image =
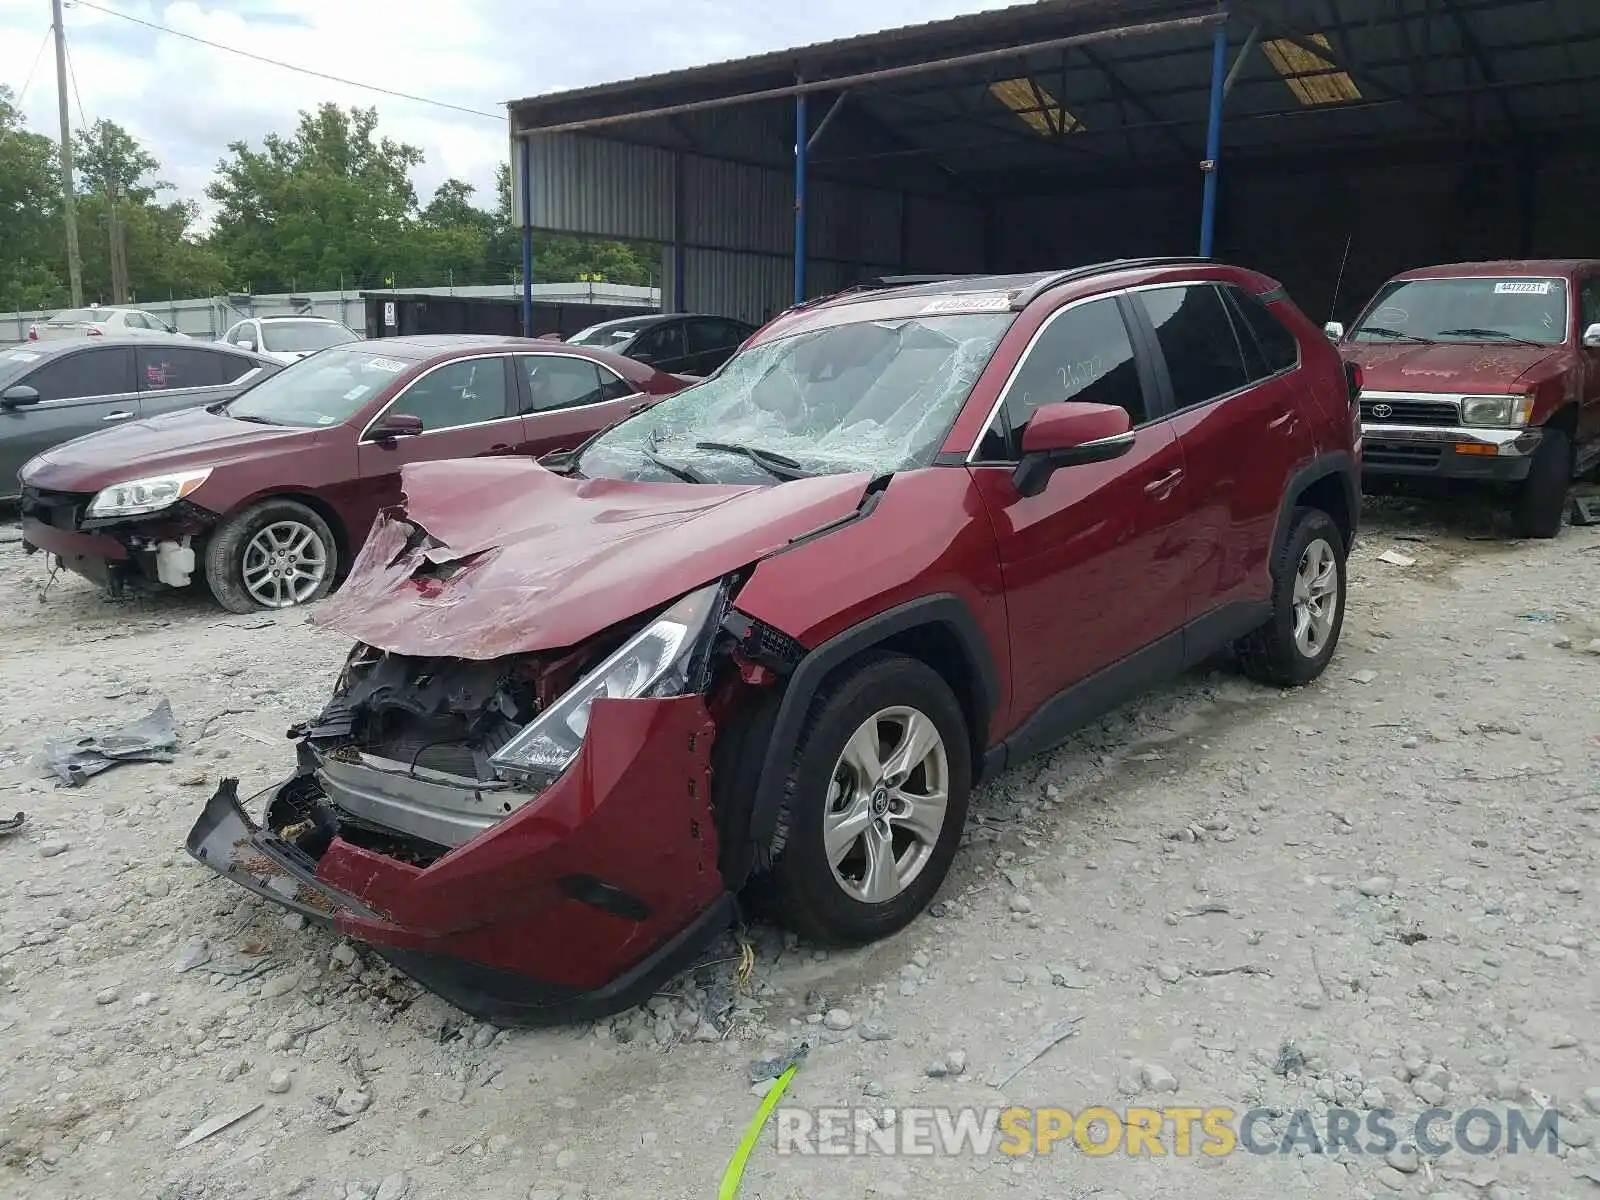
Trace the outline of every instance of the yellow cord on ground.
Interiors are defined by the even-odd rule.
[[[775,1081],[772,1087],[764,1098],[727,1167],[723,1176],[718,1194],[718,1200],[735,1200],[747,1160],[754,1149],[764,1127],[795,1074],[800,1064],[796,1062],[785,1070]]]
[[[741,935],[737,935],[740,946],[740,953],[739,962],[734,974],[736,986],[740,992],[746,991],[755,965],[755,953],[753,944]]]

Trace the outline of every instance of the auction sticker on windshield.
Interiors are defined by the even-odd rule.
[[[365,366],[369,368],[390,373],[397,373],[405,370],[408,364],[403,361],[376,357],[367,361]]]
[[[1552,284],[1551,280],[1537,280],[1533,281],[1501,281],[1496,283],[1494,290],[1496,294],[1531,294],[1544,295],[1549,294]]]
[[[1003,292],[990,292],[947,295],[936,298],[928,302],[921,311],[925,313],[962,313],[1007,311],[1010,306],[1010,295]]]

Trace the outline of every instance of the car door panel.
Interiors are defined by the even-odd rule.
[[[1188,469],[1193,540],[1185,582],[1192,621],[1232,603],[1261,603],[1271,596],[1270,559],[1273,537],[1287,478],[1315,455],[1315,443],[1297,370],[1268,371],[1259,344],[1216,284],[1161,286],[1136,293],[1174,415],[1171,419]]]
[[[125,346],[86,348],[48,360],[13,384],[31,386],[40,392],[40,403],[21,407],[0,409],[0,497],[18,494],[17,473],[28,460],[51,447],[140,416],[139,397],[134,387],[132,350]]]
[[[1011,632],[1014,720],[1024,720],[1061,692],[1181,631],[1186,615],[1181,579],[1186,492],[1183,455],[1170,424],[1161,418],[1158,391],[1117,297],[1099,297],[1061,309],[1042,325],[1009,381],[989,428],[975,449],[971,473],[993,524],[1006,590]],[[1118,459],[1056,470],[1038,495],[1022,497],[1011,478],[1023,431],[1037,406],[1064,401],[1108,403],[1123,406],[1136,426],[1132,449]],[[1173,656],[1181,660],[1181,640],[1173,640]]]
[[[420,375],[369,423],[374,428],[386,412],[418,416],[425,422],[423,434],[382,440],[363,434],[357,448],[358,470],[363,486],[354,523],[366,529],[379,510],[402,500],[400,469],[407,463],[482,456],[513,452],[522,434],[522,420],[512,411],[515,392],[509,377],[509,362],[505,356],[477,356],[448,362]]]
[[[588,359],[572,355],[518,355],[516,371],[522,417],[522,440],[518,451],[536,456],[577,447],[599,430],[643,408],[649,401],[648,397],[632,392],[623,380]]]

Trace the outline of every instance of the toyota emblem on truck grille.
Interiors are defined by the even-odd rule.
[[[1380,419],[1386,419],[1393,415],[1393,407],[1386,403],[1373,404],[1371,411],[1374,417]]]

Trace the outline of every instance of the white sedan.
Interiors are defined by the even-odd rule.
[[[93,305],[89,307],[65,310],[54,315],[44,322],[31,325],[28,334],[29,341],[49,341],[86,336],[115,336],[188,337],[167,322],[144,310]]]
[[[235,324],[219,340],[287,365],[320,350],[362,339],[359,335],[343,324],[328,318],[313,316],[275,315],[246,319]]]

